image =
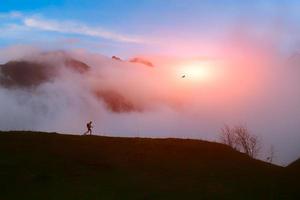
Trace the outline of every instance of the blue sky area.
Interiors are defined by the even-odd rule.
[[[237,24],[245,24],[256,30],[266,29],[278,22],[285,21],[291,26],[298,29],[299,19],[300,1],[269,0],[258,0],[254,1],[246,0],[222,0],[218,1],[210,0],[138,0],[90,0],[42,0],[0,0],[0,7],[0,47],[12,45],[41,45],[47,48],[82,48],[109,55],[116,54],[126,56],[134,54],[151,53],[160,53],[166,45],[161,43],[173,43],[177,41],[185,41],[190,44],[197,42],[199,38],[217,40],[227,34]]]

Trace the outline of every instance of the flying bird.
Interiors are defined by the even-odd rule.
[[[186,76],[187,75],[182,75],[181,78],[185,78]]]

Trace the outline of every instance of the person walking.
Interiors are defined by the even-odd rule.
[[[93,126],[92,125],[92,121],[91,121],[86,124],[87,130],[83,135],[89,135],[87,134],[92,135],[92,130]]]

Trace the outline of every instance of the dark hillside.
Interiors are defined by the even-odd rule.
[[[298,198],[300,199],[300,166],[300,159],[297,160],[293,162],[289,165],[286,168],[286,172],[288,179],[287,178],[288,185],[291,185],[291,188],[289,189],[293,190],[290,192],[297,191],[298,193]],[[293,184],[290,184],[291,183]]]
[[[293,162],[289,165],[286,167],[289,168],[291,170],[295,170],[300,172],[300,159],[297,160]]]
[[[82,136],[64,135],[51,133],[15,132],[1,132],[0,137],[0,199],[132,199],[250,199],[291,199],[295,198],[293,191],[287,189],[289,185],[282,185],[285,181],[284,168],[269,164],[253,159],[226,146],[221,144],[197,140],[169,139],[125,138],[91,136]]]

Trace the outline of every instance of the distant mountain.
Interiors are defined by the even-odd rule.
[[[127,112],[137,111],[141,111],[142,109],[127,99],[122,95],[116,91],[108,90],[101,91],[96,91],[95,93],[97,97],[105,102],[106,106],[110,111],[118,113]]]
[[[286,169],[281,167],[253,159],[222,144],[198,140],[180,139],[163,139],[131,138],[65,135],[50,133],[18,132],[0,132],[0,184],[1,190],[0,199],[42,199],[46,200],[51,199],[103,199],[107,200],[114,199],[161,199],[165,200],[198,199],[276,199],[299,199],[298,182],[289,178],[284,173]]]
[[[27,88],[33,89],[38,87],[42,84],[48,82],[54,81],[60,74],[60,70],[63,68],[70,70],[83,76],[87,75],[86,73],[91,70],[91,67],[85,63],[79,60],[72,57],[68,54],[63,51],[54,51],[52,52],[48,52],[37,55],[34,58],[28,59],[11,61],[4,64],[0,65],[0,87],[11,89],[29,89]],[[99,88],[91,89],[92,95],[95,95],[98,99],[100,101],[104,102],[108,110],[119,113],[124,112],[140,111],[141,109],[123,95],[116,91],[110,90],[104,90],[99,84]],[[118,59],[117,57],[113,59]]]
[[[136,57],[135,58],[129,59],[128,62],[132,63],[136,63],[148,66],[149,67],[154,67],[153,63],[148,60],[144,59],[145,58]],[[112,56],[112,59],[117,61],[121,61],[125,62],[125,61],[121,59],[122,58],[116,56]]]
[[[43,59],[51,63],[51,60],[57,61],[59,62],[55,64],[64,64],[64,66],[74,71],[82,74],[87,72],[92,68],[85,63],[75,58],[74,58],[66,52],[64,51],[51,51],[49,52],[41,53],[38,57],[38,59],[45,58]]]
[[[112,59],[115,60],[120,61],[124,61],[122,59],[116,56],[112,56]]]
[[[0,84],[4,87],[19,87],[21,88],[37,86],[54,78],[57,73],[53,68],[53,67],[49,65],[44,63],[40,63],[29,61],[11,61],[5,64],[1,65],[0,66]]]
[[[150,67],[154,67],[153,63],[143,58],[136,57],[131,59],[130,58],[129,62],[142,64],[147,66]]]
[[[59,65],[63,66],[74,71],[78,73],[85,73],[91,68],[88,65],[78,60],[74,59],[70,57],[64,57],[60,60],[55,62],[42,61],[38,60],[21,60],[11,61],[4,64],[0,65],[0,86],[11,88],[10,87],[20,88],[33,87],[38,86],[43,83],[53,80],[59,73]]]
[[[73,70],[82,74],[88,72],[90,70],[90,66],[89,66],[86,64],[78,60],[70,58],[66,59],[64,61],[65,66]]]

